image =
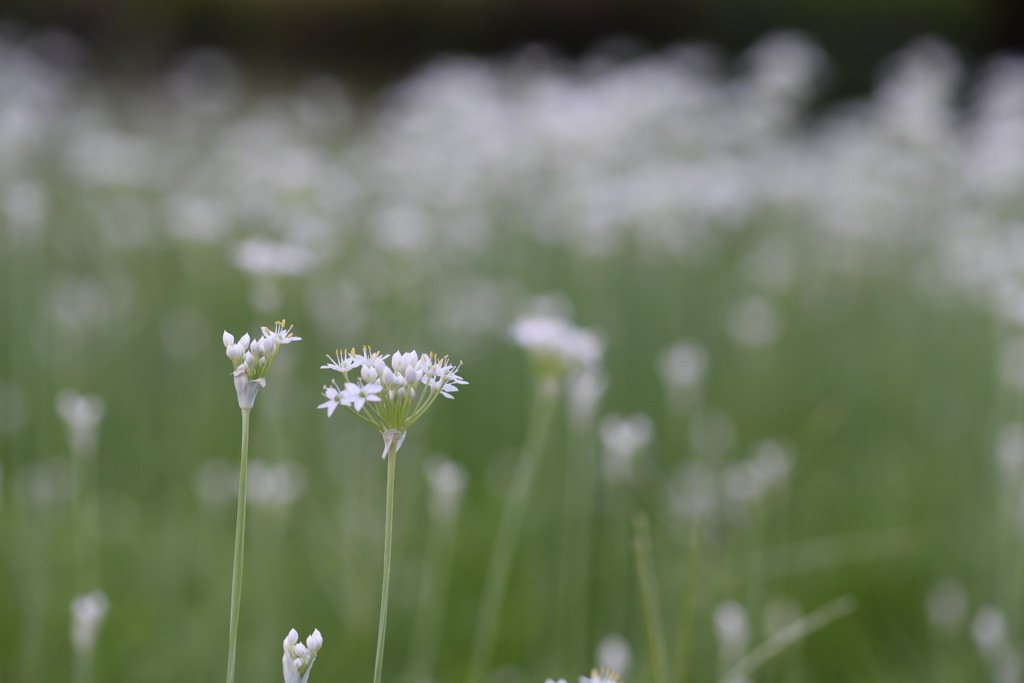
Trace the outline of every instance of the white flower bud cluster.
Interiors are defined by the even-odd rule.
[[[603,353],[603,344],[595,333],[577,326],[558,316],[545,313],[521,317],[512,324],[509,333],[513,341],[530,355],[540,375],[544,377],[558,377],[570,370],[591,367],[600,363]]]
[[[226,349],[226,354],[234,368],[232,372],[240,408],[247,411],[253,407],[256,395],[260,388],[266,386],[265,378],[281,345],[302,340],[291,333],[292,327],[285,327],[286,321],[282,320],[275,323],[275,330],[262,326],[263,337],[253,340],[247,332],[236,342],[234,336],[224,330],[222,340]]]
[[[299,641],[299,637],[296,629],[291,629],[283,642],[284,653],[282,659],[284,679],[285,683],[307,683],[312,666],[323,643],[323,639],[317,628],[307,638],[305,644]]]
[[[404,353],[397,351],[389,356],[365,347],[360,354],[356,350],[338,351],[322,369],[334,370],[344,376],[343,388],[334,381],[324,387],[323,395],[327,400],[317,407],[327,410],[328,417],[341,405],[380,430],[388,444],[396,437],[400,445],[408,428],[425,413],[438,396],[452,399],[459,386],[467,384],[457,373],[461,366],[451,364],[447,356],[439,357],[434,354],[419,354],[415,351]],[[386,361],[390,357],[390,366]]]

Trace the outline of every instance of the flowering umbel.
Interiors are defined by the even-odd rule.
[[[282,320],[275,323],[275,329],[261,328],[263,336],[253,341],[246,332],[236,343],[234,336],[224,330],[222,339],[226,349],[226,354],[233,365],[233,374],[240,409],[249,410],[253,407],[256,395],[260,388],[266,386],[265,378],[281,346],[302,339],[291,334],[292,327],[285,327],[286,321]]]
[[[299,637],[296,629],[291,629],[283,642],[284,653],[282,661],[284,679],[285,683],[307,683],[312,666],[323,643],[323,639],[317,628],[307,638],[305,644],[299,641]]]
[[[457,373],[461,366],[451,364],[447,356],[441,357],[431,353],[418,355],[416,351],[404,353],[397,351],[389,356],[364,347],[361,354],[354,350],[338,351],[323,368],[342,373],[344,380],[341,387],[334,380],[324,388],[323,396],[328,399],[317,407],[325,409],[329,417],[341,405],[379,430],[385,439],[384,458],[393,443],[396,452],[401,445],[408,428],[422,416],[439,396],[451,399],[458,386],[468,384]]]

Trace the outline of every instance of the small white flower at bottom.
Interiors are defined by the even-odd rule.
[[[283,642],[284,655],[282,661],[284,679],[285,683],[307,683],[312,666],[323,643],[323,639],[320,633],[316,628],[307,638],[305,644],[300,642],[296,629],[291,629]]]

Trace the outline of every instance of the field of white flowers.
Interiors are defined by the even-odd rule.
[[[0,409],[0,681],[217,681],[226,668],[239,469],[239,408],[224,342],[284,318],[302,340],[281,351],[251,412],[245,566],[237,639],[238,681],[281,681],[281,641],[291,628],[323,636],[311,681],[371,680],[377,636],[388,471],[379,434],[349,414],[316,409],[348,391],[325,356],[360,348],[446,353],[468,383],[411,427],[397,466],[385,680],[400,683],[532,683],[576,677],[604,664],[628,683],[1024,681],[1024,59],[1004,56],[967,66],[948,45],[924,39],[880,65],[877,86],[863,98],[825,106],[816,100],[828,69],[827,52],[797,34],[769,35],[736,60],[694,44],[641,55],[606,49],[572,62],[536,46],[499,60],[444,56],[390,87],[358,94],[328,74],[270,84],[214,49],[191,52],[152,80],[116,78],[90,71],[69,36],[0,29]]]

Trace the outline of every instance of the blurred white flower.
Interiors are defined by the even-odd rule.
[[[661,379],[668,388],[677,391],[688,391],[699,390],[707,370],[708,364],[708,354],[705,348],[692,342],[680,341],[663,350],[659,357],[658,365]]]
[[[258,238],[250,238],[235,246],[233,257],[235,265],[241,270],[257,275],[277,275],[298,276],[306,273],[316,263],[316,255],[309,249],[298,245]]]
[[[142,188],[151,185],[155,179],[154,169],[160,166],[155,162],[156,152],[155,139],[116,130],[94,127],[77,130],[64,148],[64,162],[67,168],[78,176],[81,181],[92,184]]]
[[[744,504],[756,502],[771,490],[785,481],[792,466],[793,456],[783,445],[776,441],[768,439],[758,444],[755,448],[753,454],[744,460],[734,463],[724,470],[722,474],[723,491],[728,499],[735,503]]]
[[[597,645],[596,660],[599,666],[603,669],[622,673],[622,675],[627,675],[632,665],[632,649],[627,639],[623,635],[613,633],[602,638]]]
[[[80,655],[87,655],[94,652],[99,633],[109,608],[109,600],[106,594],[100,590],[96,590],[76,596],[70,604],[71,620],[71,641],[74,651]]]
[[[600,669],[593,669],[589,676],[579,676],[579,683],[619,683],[620,679],[617,673],[604,667]]]
[[[571,418],[579,425],[589,425],[594,418],[601,400],[608,386],[608,380],[598,365],[590,365],[570,377],[568,387],[568,407]]]
[[[1021,472],[1024,467],[1024,424],[1015,421],[1006,423],[1000,427],[996,441],[996,461],[1002,473],[1013,481]]]
[[[777,310],[770,300],[760,296],[751,296],[736,303],[727,312],[727,330],[735,341],[745,346],[754,347],[768,347],[776,341],[781,332],[781,321]]]
[[[605,416],[601,422],[599,432],[604,449],[604,474],[610,481],[623,481],[631,478],[634,459],[648,447],[653,437],[653,422],[650,417],[641,412],[626,416],[612,415]]]
[[[282,660],[284,679],[285,683],[307,683],[310,672],[323,643],[323,639],[320,633],[316,628],[307,638],[305,644],[299,641],[299,637],[296,629],[291,629],[283,642],[284,653]]]
[[[430,508],[436,514],[443,517],[449,518],[458,510],[466,484],[468,475],[464,467],[451,460],[441,459],[426,462],[424,466],[427,481],[430,493]]]
[[[232,221],[227,208],[222,201],[206,196],[189,194],[179,191],[170,195],[166,200],[163,209],[170,233],[180,239],[189,239],[214,243],[223,238]]]
[[[969,606],[969,597],[963,584],[955,579],[948,578],[936,582],[929,588],[925,600],[925,607],[927,616],[932,627],[937,631],[945,635],[952,635],[960,629],[966,618]],[[990,628],[983,625],[982,630]],[[989,639],[984,634],[982,639]]]
[[[746,609],[739,603],[733,600],[725,600],[715,606],[713,614],[713,622],[716,639],[718,643],[720,657],[724,663],[730,664],[735,662],[747,652],[750,639],[750,624]]]
[[[64,422],[68,429],[71,450],[73,455],[87,455],[95,452],[98,438],[99,425],[105,411],[105,401],[96,394],[81,394],[71,389],[65,389],[58,393],[56,400],[57,412]]]
[[[971,633],[976,646],[985,656],[991,656],[996,654],[1007,646],[1009,636],[1007,620],[1004,610],[992,605],[983,605],[977,611],[971,624]]]
[[[513,341],[527,352],[541,378],[552,377],[560,377],[568,371],[594,365],[600,362],[603,354],[602,343],[598,336],[590,331],[576,326],[561,317],[551,314],[544,313],[520,317],[512,325],[509,332]]]
[[[668,499],[670,508],[675,515],[686,520],[706,518],[716,513],[719,507],[715,474],[711,469],[699,463],[692,463],[681,467],[668,483],[667,488]]]

